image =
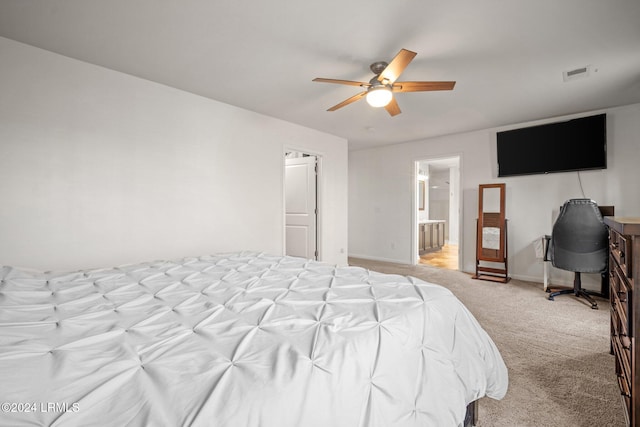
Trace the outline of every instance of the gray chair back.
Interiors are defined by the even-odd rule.
[[[553,266],[568,271],[590,273],[602,273],[607,269],[608,261],[608,232],[596,203],[589,199],[571,199],[565,202],[553,227],[551,239],[551,260]]]

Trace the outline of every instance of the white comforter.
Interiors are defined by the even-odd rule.
[[[446,289],[417,279],[377,273],[354,267],[339,268],[303,259],[246,252],[61,274],[35,272],[7,267],[0,268],[0,403],[0,425],[115,426],[321,427],[461,426],[467,403],[486,395],[500,400],[507,390],[507,370],[495,345],[466,308]]]

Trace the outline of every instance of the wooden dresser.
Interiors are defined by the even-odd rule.
[[[605,222],[609,228],[609,267],[611,318],[611,349],[615,357],[615,369],[622,397],[626,411],[628,426],[640,426],[640,353],[637,348],[638,344],[636,337],[640,336],[640,235],[640,218],[605,217]]]

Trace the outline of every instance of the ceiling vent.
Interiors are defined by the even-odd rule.
[[[584,78],[589,76],[591,71],[591,66],[585,66],[578,68],[563,72],[563,81],[565,82],[574,80]]]

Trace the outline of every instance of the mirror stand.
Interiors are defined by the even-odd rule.
[[[505,283],[509,281],[507,254],[507,221],[505,217],[505,184],[479,184],[479,204],[477,224],[476,259],[476,274],[471,278]]]

